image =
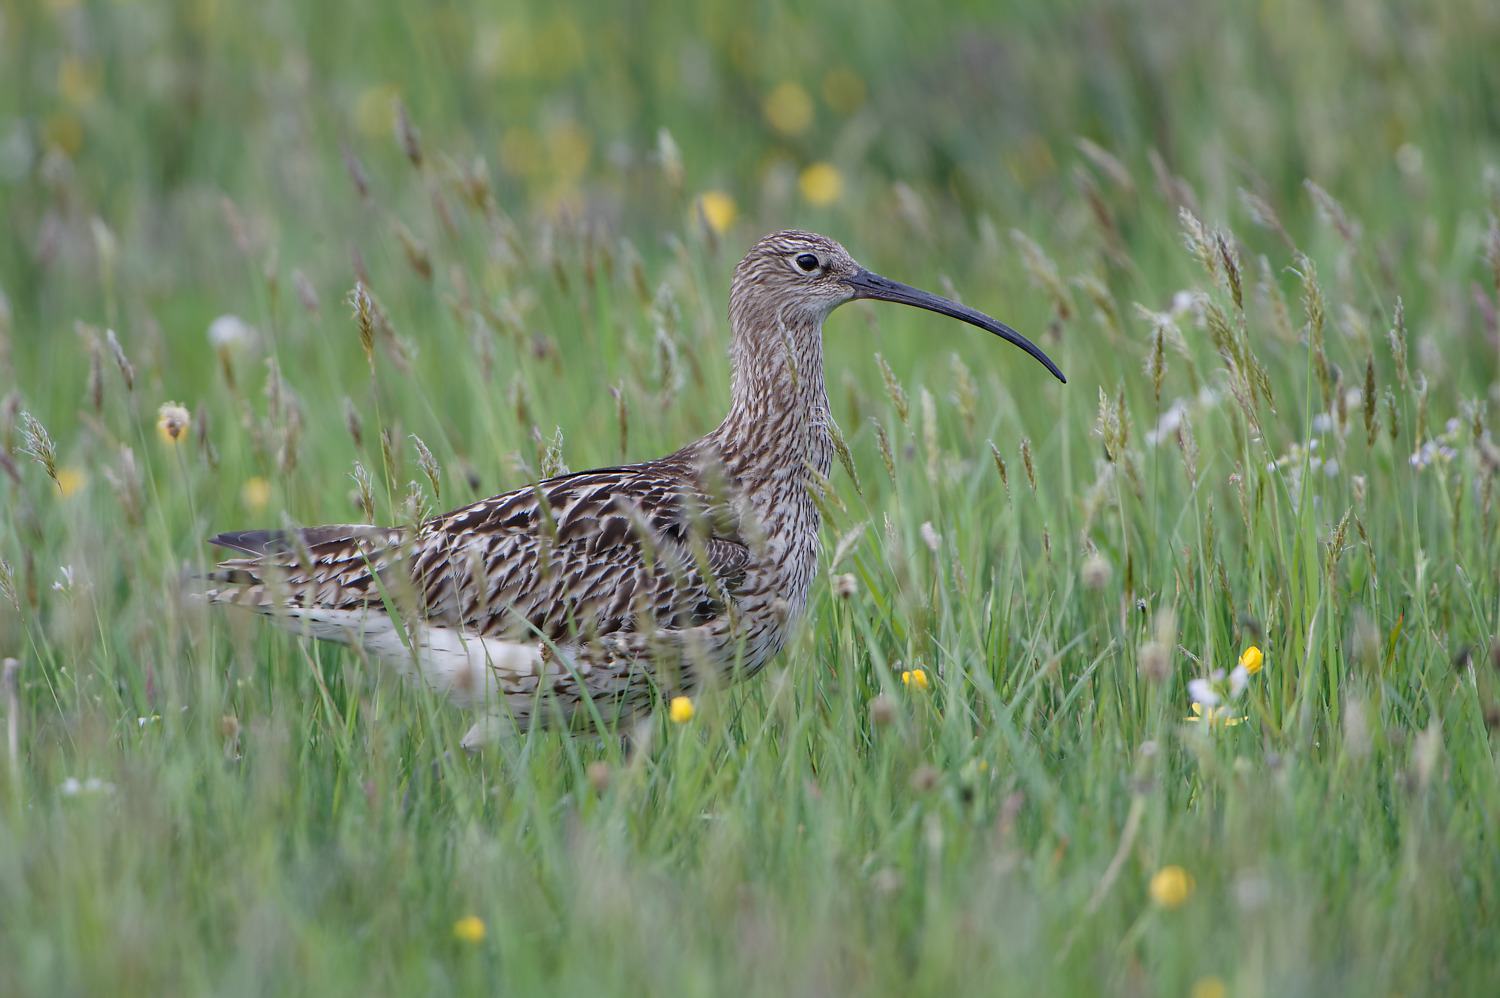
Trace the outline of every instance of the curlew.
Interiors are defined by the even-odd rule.
[[[760,240],[735,269],[730,297],[732,400],[727,418],[708,435],[659,460],[554,477],[432,518],[411,529],[331,524],[289,532],[257,530],[218,534],[210,542],[240,553],[211,572],[207,600],[256,610],[290,631],[352,645],[480,715],[463,742],[471,750],[510,727],[555,721],[615,722],[642,711],[659,698],[690,692],[709,678],[740,679],[756,674],[781,648],[805,609],[817,570],[819,513],[809,491],[817,475],[827,477],[833,453],[822,357],[822,325],[833,309],[856,298],[897,302],[955,317],[1018,345],[1065,383],[1056,365],[1031,341],[981,312],[868,272],[831,238],[785,230]]]

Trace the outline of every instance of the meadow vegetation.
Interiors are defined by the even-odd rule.
[[[668,3],[362,4],[0,0],[0,641],[9,742],[0,773],[0,993],[1096,994],[1228,995],[1484,993],[1500,965],[1500,495],[1500,8],[1489,2],[1199,4],[1178,0],[949,5]],[[1070,377],[1066,386],[980,331],[898,306],[846,306],[826,326],[829,396],[852,457],[825,490],[824,568],[805,627],[765,675],[662,708],[631,740],[538,730],[470,758],[457,745],[472,720],[351,654],[181,600],[220,529],[352,521],[403,522],[553,474],[660,455],[713,428],[728,405],[726,297],[732,264],[762,234],[789,225],[828,233],[871,269],[991,312],[1039,342]],[[377,318],[363,343],[345,301],[362,280]]]

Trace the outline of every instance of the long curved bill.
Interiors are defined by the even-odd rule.
[[[1050,358],[1036,345],[1013,329],[983,313],[937,295],[881,277],[864,269],[842,281],[853,290],[855,298],[871,299],[901,303],[947,315],[986,330],[1019,347],[1040,362],[1061,382],[1066,384],[1067,380]]]

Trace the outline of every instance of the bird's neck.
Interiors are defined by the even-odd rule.
[[[729,471],[737,476],[804,479],[809,465],[825,477],[830,470],[832,450],[822,351],[822,316],[788,312],[756,311],[731,302],[733,380],[731,411],[713,435]]]

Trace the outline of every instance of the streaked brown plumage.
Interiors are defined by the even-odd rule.
[[[754,674],[778,651],[806,605],[817,565],[819,514],[809,493],[810,469],[826,477],[833,454],[822,362],[822,324],[833,308],[857,297],[895,301],[952,315],[1018,344],[1064,380],[1050,360],[1025,338],[981,313],[868,273],[830,238],[787,230],[762,239],[737,266],[730,295],[732,404],[724,423],[705,437],[660,460],[557,477],[429,519],[414,530],[339,525],[310,528],[296,533],[257,531],[221,534],[211,541],[244,554],[221,562],[207,599],[256,609],[289,630],[354,644],[482,714],[464,742],[471,747],[503,730],[508,716],[524,727],[534,719],[616,720],[646,708],[657,695],[692,691],[710,673],[735,680]]]

